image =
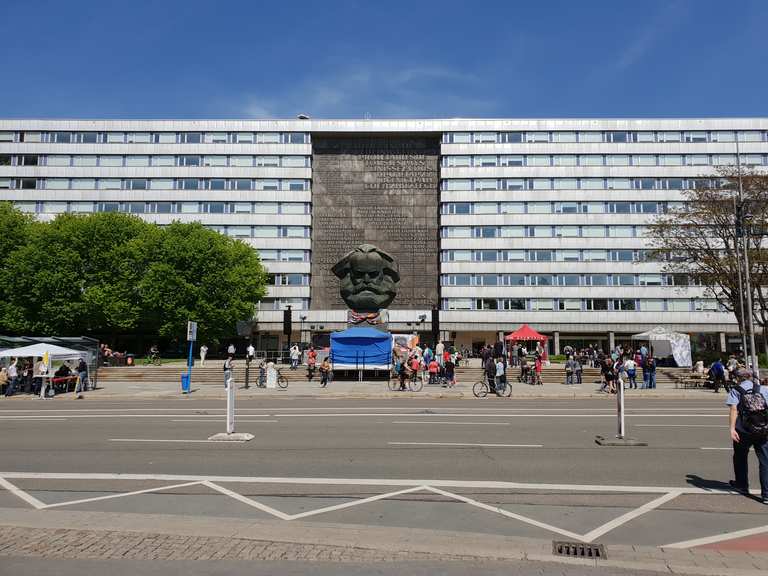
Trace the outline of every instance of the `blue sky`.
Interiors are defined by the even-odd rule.
[[[315,118],[666,116],[765,116],[768,99],[767,61],[768,3],[764,0],[576,0],[438,1],[288,0],[164,0],[78,1],[2,0],[0,4],[0,67],[4,81],[0,96],[0,117],[147,118],[285,118],[304,112]]]

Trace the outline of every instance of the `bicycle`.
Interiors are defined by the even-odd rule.
[[[149,354],[145,357],[144,362],[144,366],[151,365],[160,366],[162,363],[160,355],[156,353],[152,353],[154,354]]]
[[[288,380],[284,377],[279,369],[276,369],[277,375],[277,384],[279,388],[283,389],[287,389],[288,385]]]
[[[486,378],[485,380],[477,381],[473,386],[473,393],[476,398],[485,398],[490,392],[490,387]],[[512,390],[512,386],[507,382],[495,387],[498,395],[510,398]]]
[[[423,387],[423,383],[420,377],[419,378],[417,374],[416,377],[408,377],[405,382],[406,382],[407,389],[413,392],[417,392],[421,391]],[[399,377],[393,378],[388,379],[388,389],[393,392],[401,390],[400,384]]]

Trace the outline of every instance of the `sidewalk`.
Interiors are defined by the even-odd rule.
[[[236,375],[237,394],[239,398],[399,398],[403,397],[432,398],[475,399],[472,390],[473,383],[459,383],[453,388],[443,388],[439,386],[426,386],[419,392],[393,392],[388,389],[386,381],[333,381],[325,388],[320,388],[318,378],[313,381],[290,382],[287,389],[274,389],[251,387],[245,390],[243,380],[238,379]],[[182,396],[179,382],[175,379],[159,382],[151,381],[111,380],[102,388],[85,394],[85,398],[169,398]],[[585,398],[602,398],[609,402],[615,402],[615,396],[599,392],[599,383],[585,383],[580,385],[550,384],[535,387],[515,382],[512,386],[511,399],[546,398],[578,399]],[[657,388],[649,390],[626,390],[627,401],[633,398],[697,398],[702,399],[725,398],[724,392],[716,395],[710,389],[675,389],[672,384],[664,383]],[[224,385],[196,385],[193,374],[190,397],[215,398],[225,399]],[[507,399],[490,396],[484,400],[490,402],[499,402]],[[70,392],[60,398],[74,397]]]
[[[700,548],[686,549],[670,549],[634,546],[607,546],[606,558],[597,560],[576,559],[553,555],[552,541],[483,534],[406,528],[323,523],[168,515],[71,511],[39,511],[4,507],[0,512],[0,556],[58,558],[200,560],[212,559],[329,561],[342,562],[378,562],[412,560],[451,561],[474,560],[516,560],[672,573],[738,576],[761,576],[768,571],[768,553],[706,550]]]

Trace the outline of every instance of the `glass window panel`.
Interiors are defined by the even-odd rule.
[[[654,155],[634,155],[633,158],[633,165],[638,166],[657,166],[657,157]]]
[[[474,204],[473,209],[474,214],[478,215],[485,214],[494,214],[498,213],[498,207],[496,203],[492,202],[480,202]],[[470,214],[469,204],[457,203],[455,214]]]
[[[225,190],[227,186],[225,185],[227,184],[226,180],[222,178],[223,179],[209,179],[207,182],[207,188],[211,190]]]
[[[575,214],[579,213],[579,202],[559,202],[555,204],[555,212],[558,213],[571,214]]]
[[[499,204],[499,213],[504,214],[521,214],[525,212],[525,204],[522,202],[503,202]]]
[[[271,180],[257,179],[255,182],[255,190],[262,190],[266,191],[270,190],[274,191],[279,189],[279,184],[278,180]]]
[[[120,207],[119,202],[100,202],[98,208],[98,212],[118,212]]]
[[[610,154],[606,156],[606,165],[611,166],[628,166],[630,163],[630,159],[629,155],[622,155]]]
[[[73,156],[73,161],[72,166],[88,167],[95,166],[97,165],[97,156]]]
[[[449,238],[470,238],[472,235],[472,231],[471,227],[465,226],[466,227],[450,226],[445,229],[447,234]]]
[[[182,202],[180,205],[180,213],[200,213],[199,203],[197,202]]]
[[[538,311],[549,311],[554,310],[554,299],[531,299],[531,310]]]
[[[474,166],[479,167],[494,167],[498,165],[498,160],[496,156],[486,155],[480,155],[474,157]]]
[[[605,237],[605,226],[599,225],[590,225],[588,226],[582,226],[582,237]]]
[[[70,143],[72,138],[71,133],[67,132],[52,132],[49,137],[51,142],[56,143]],[[27,133],[25,133],[24,141],[31,141],[26,137]]]
[[[658,142],[681,142],[682,137],[680,132],[667,131],[663,132],[658,132]]]
[[[473,134],[473,141],[476,143],[495,143],[498,135],[494,132],[477,132]]]
[[[253,166],[253,156],[230,156],[230,166],[243,167],[249,167]]]
[[[142,156],[130,155],[126,156],[125,163],[126,166],[135,167],[140,167],[149,166],[149,156]]]
[[[181,136],[182,142],[189,144],[198,144],[202,142],[202,134],[197,132],[188,132],[186,133],[182,133]]]
[[[578,136],[579,138],[579,142],[590,143],[598,143],[603,142],[603,137],[602,132],[596,131],[590,131],[588,132],[579,132]]]
[[[711,138],[712,142],[735,142],[735,133],[732,131],[716,131],[711,133]]]
[[[607,250],[583,250],[583,261],[607,261]]]
[[[744,154],[740,156],[740,160],[741,164],[746,165],[761,165],[763,162],[762,155],[758,154]]]
[[[227,226],[227,235],[233,237],[251,237],[251,226]]]
[[[199,189],[200,185],[200,181],[197,179],[180,179],[181,189],[188,190],[195,190]]]
[[[106,143],[124,143],[125,139],[125,134],[122,132],[106,132]]]
[[[581,311],[581,299],[559,299],[559,310],[572,311]]]
[[[496,250],[479,250],[475,252],[475,259],[478,261],[498,261],[498,254]]]
[[[280,213],[283,214],[302,214],[302,215],[306,213],[306,207],[305,203],[281,203],[280,208]]]
[[[78,213],[90,213],[94,212],[94,202],[70,202],[70,211]]]
[[[738,131],[738,140],[741,142],[759,142],[763,141],[763,137],[762,132],[758,131]]]
[[[555,155],[553,158],[553,166],[576,166],[578,163],[578,157],[575,155]]]
[[[552,226],[529,226],[530,234],[534,237],[552,237]]]
[[[685,132],[684,137],[685,142],[696,143],[700,143],[707,142],[707,132],[703,131],[691,131],[689,132]]]
[[[262,261],[278,261],[278,250],[274,249],[258,249],[258,255]]]
[[[509,238],[512,237],[524,237],[524,226],[501,226],[501,237]]]
[[[127,143],[150,143],[150,133],[127,133]]]
[[[640,301],[640,309],[643,311],[650,311],[659,312],[664,311],[664,299],[644,299]]]
[[[260,202],[254,203],[254,213],[259,214],[278,214],[278,203]]]
[[[525,185],[525,179],[506,179],[502,181],[502,189],[511,190],[523,190]]]
[[[255,139],[254,134],[249,132],[245,132],[241,133],[236,133],[234,136],[234,142],[242,144],[250,144],[254,143]]]
[[[249,202],[237,202],[231,204],[231,213],[252,213],[252,204]]]
[[[163,132],[161,133],[157,133],[154,135],[156,143],[167,144],[173,144],[177,142],[177,136],[175,132]]]
[[[515,167],[524,165],[524,156],[520,155],[505,155],[500,157],[500,165],[507,167]]]
[[[305,251],[301,250],[280,250],[280,260],[285,261],[308,261]]]
[[[640,143],[651,143],[655,142],[655,133],[650,131],[646,132],[638,132],[634,133],[634,141]]]
[[[629,141],[629,136],[627,132],[623,131],[615,131],[606,133],[606,141],[617,143],[625,143]]]
[[[549,190],[552,186],[552,181],[548,178],[536,178],[531,180],[532,189],[537,190]]]
[[[631,180],[628,178],[607,178],[607,189],[623,190],[627,190],[631,188]]]
[[[579,156],[579,166],[603,166],[603,157],[599,154],[587,154],[589,155]]]
[[[445,183],[445,189],[449,191],[463,191],[471,189],[471,181],[464,179],[449,179],[444,181]]]
[[[613,309],[616,310],[629,311],[633,311],[636,309],[635,300],[631,299],[614,299],[613,302]]]
[[[0,142],[14,142],[15,138],[15,133],[13,132],[0,132]]]
[[[481,298],[475,300],[475,310],[498,310],[498,300],[489,298]]]
[[[662,205],[657,202],[638,202],[636,205],[638,212],[643,213],[660,213]]]
[[[501,259],[503,261],[525,261],[525,250],[507,250],[502,252]]]
[[[667,307],[668,311],[688,312],[691,308],[691,303],[689,299],[668,299],[667,302]]]
[[[445,165],[448,167],[467,167],[471,166],[471,156],[466,156],[452,155],[445,157]]]
[[[585,276],[586,284],[592,286],[605,286],[609,285],[608,275],[602,274],[592,274]]]
[[[527,202],[527,212],[540,214],[547,213],[551,213],[551,202]]]
[[[679,166],[683,165],[683,157],[680,155],[675,155],[665,154],[659,156],[659,165],[664,166]]]
[[[284,140],[286,143],[295,144],[302,144],[307,143],[308,139],[307,134],[299,132],[293,133],[283,134]]]
[[[280,143],[280,133],[273,133],[263,132],[256,135],[256,142],[259,143],[275,144]]]
[[[592,311],[608,311],[608,299],[588,299],[585,303],[586,309]]]
[[[96,179],[73,179],[71,184],[72,189],[96,189]]]
[[[137,214],[145,213],[146,209],[146,204],[143,202],[129,202],[125,204],[125,211],[130,213]]]
[[[609,232],[611,237],[633,237],[633,226],[609,226]]]
[[[552,274],[542,274],[540,275],[531,275],[531,285],[540,286],[552,286],[554,283]]]
[[[210,213],[222,214],[225,213],[225,209],[226,205],[224,202],[209,202],[204,204],[204,211]]]
[[[527,155],[526,162],[527,166],[550,166],[550,157],[547,155]]]
[[[709,165],[709,156],[705,154],[698,154],[696,155],[686,155],[685,160],[686,165],[694,166],[703,165]]]
[[[524,274],[506,274],[502,276],[502,284],[509,286],[524,286],[526,277]]]
[[[283,228],[285,237],[306,237],[306,228],[302,226],[287,226]]]
[[[67,202],[44,202],[42,208],[42,212],[47,213],[63,213],[67,212]]]
[[[586,202],[582,204],[583,212],[588,213],[605,213],[605,204],[602,202]]]
[[[602,178],[584,178],[580,179],[580,189],[604,189],[604,182]]]
[[[449,251],[449,261],[468,261],[472,260],[472,250],[455,250],[453,251]]]
[[[736,154],[719,154],[717,155],[713,155],[712,161],[713,165],[736,165]]]
[[[283,190],[296,191],[303,191],[307,189],[307,181],[301,180],[283,180],[281,183]]]
[[[580,250],[558,250],[556,256],[558,261],[567,262],[576,262],[580,261]]]
[[[553,257],[553,251],[549,250],[531,250],[530,253],[532,261],[552,261]]]
[[[204,141],[207,143],[228,143],[228,136],[226,132],[217,132],[215,133],[206,133],[204,136]]]
[[[47,179],[45,183],[45,189],[69,189],[69,179]]]
[[[619,286],[634,286],[635,282],[635,278],[633,274],[615,274],[613,278],[614,282],[614,285]]]
[[[566,237],[579,237],[579,227],[574,225],[575,226],[557,226],[556,231],[557,236]]]
[[[495,179],[474,179],[474,190],[498,190],[498,181]]]
[[[505,143],[521,143],[523,139],[523,132],[504,132],[499,134],[500,142]]]
[[[471,133],[451,133],[450,136],[450,141],[453,143],[471,143]]]
[[[99,179],[99,189],[121,189],[121,180],[117,179]]]
[[[280,167],[280,156],[256,156],[254,159],[254,165],[258,167]],[[285,157],[284,160],[286,160],[292,157]]]
[[[631,250],[610,250],[611,261],[617,261],[628,262],[633,261],[634,257],[634,252]]]
[[[150,181],[151,185],[151,189],[156,190],[172,190],[174,187],[174,179],[153,179]]]
[[[472,299],[464,298],[451,298],[447,300],[448,310],[472,310]]]
[[[179,166],[192,167],[200,166],[201,162],[200,156],[184,155],[186,156],[179,156]]]
[[[632,202],[610,202],[609,205],[609,212],[614,213],[624,214],[628,214],[632,212]]]
[[[99,166],[104,167],[121,167],[123,164],[123,156],[110,155],[108,156],[99,156]]]
[[[252,186],[252,181],[249,179],[237,179],[233,181],[233,188],[236,190],[251,190]]]
[[[52,166],[63,167],[70,166],[71,161],[71,157],[62,155],[63,156],[47,156],[47,165]]]
[[[577,274],[560,274],[559,277],[559,285],[564,286],[580,286],[580,276]]]
[[[525,136],[526,142],[533,143],[542,143],[549,142],[550,138],[548,132],[526,132]]]
[[[576,132],[553,132],[553,141],[563,143],[575,143],[577,140],[577,136]]]
[[[157,202],[152,205],[152,210],[157,213],[164,213],[162,214],[172,213],[174,206],[172,202]]]
[[[210,155],[208,156],[204,156],[202,162],[204,166],[219,167],[223,167],[227,166],[227,156],[216,156]]]

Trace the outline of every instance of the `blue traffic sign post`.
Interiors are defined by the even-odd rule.
[[[188,372],[181,375],[182,394],[189,394],[191,391],[191,375],[193,363],[193,349],[197,334],[197,322],[188,321],[187,334],[187,338],[189,342],[188,363]]]

